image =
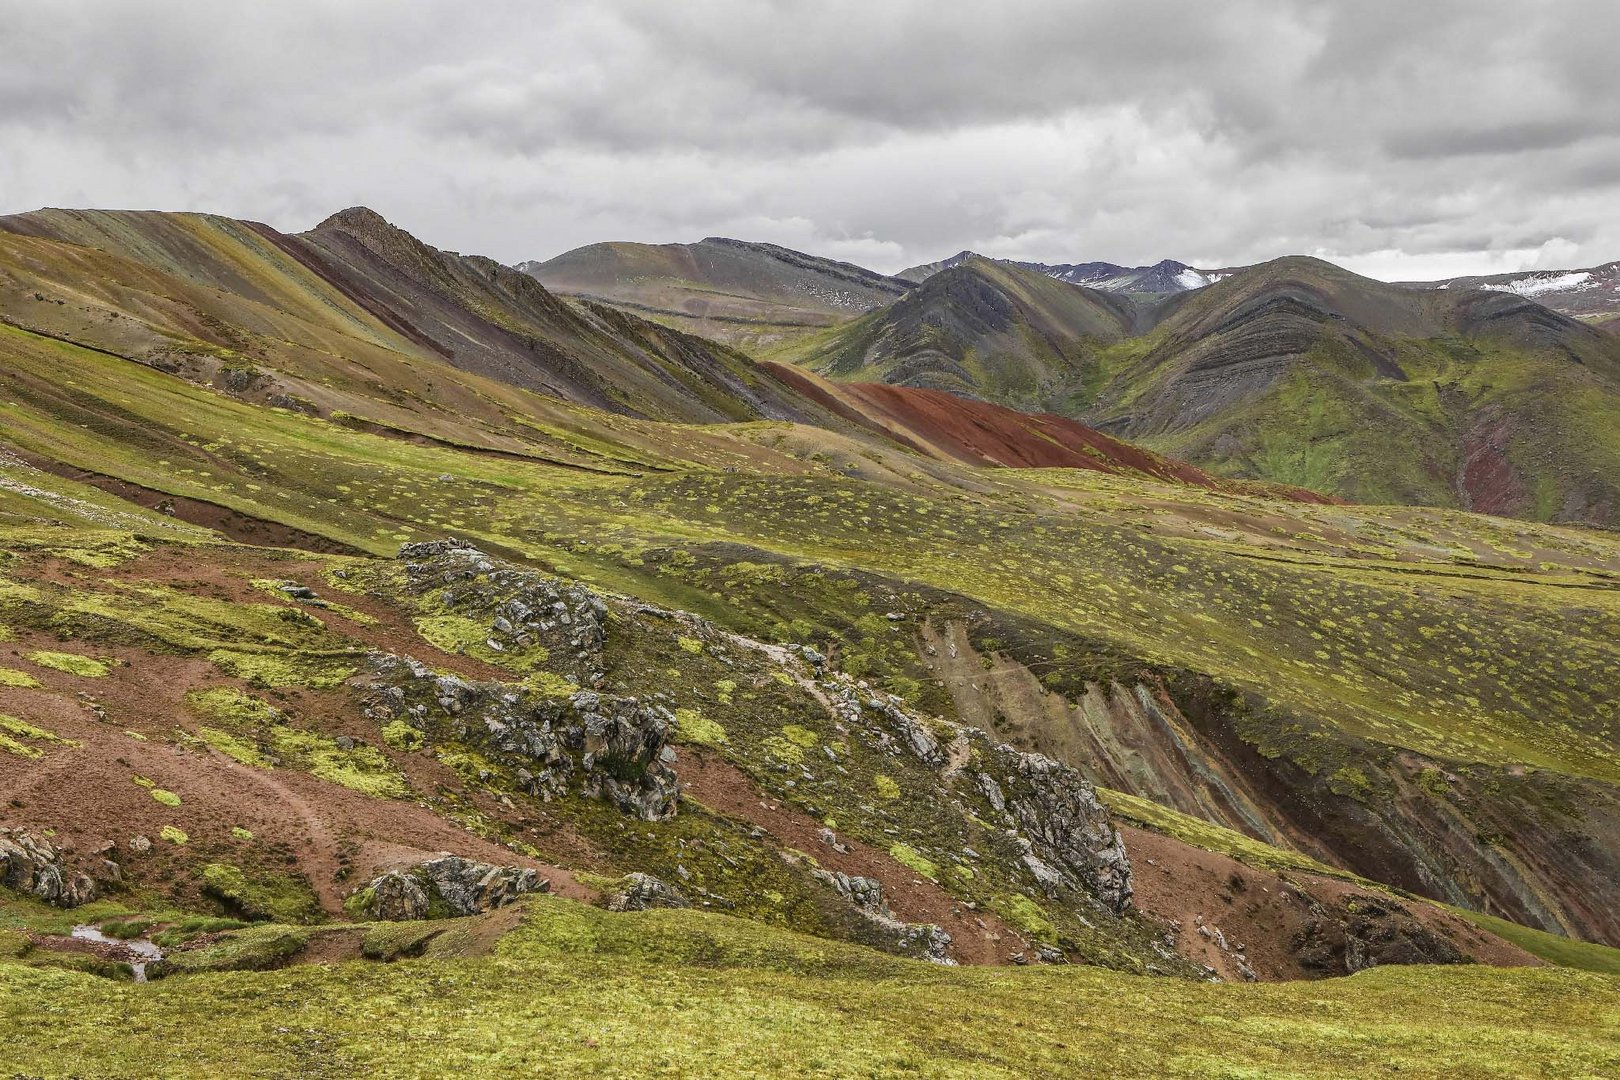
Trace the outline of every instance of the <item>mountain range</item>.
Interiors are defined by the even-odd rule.
[[[760,244],[600,245],[525,269],[430,247],[369,209],[348,208],[300,234],[215,215],[54,209],[0,218],[0,839],[0,1015],[13,1017],[6,1063],[23,1075],[438,1074],[484,1070],[769,1072],[786,1059],[832,1073],[1340,1075],[1377,1069],[1511,1075],[1530,1045],[1556,1047],[1574,1076],[1608,1070],[1620,958],[1620,550],[1614,524],[1620,339],[1508,290],[1387,286],[1306,257],[1232,270],[1198,289],[1092,288],[1041,269],[969,256],[913,282]]]
[[[808,328],[827,327],[900,297],[910,284],[854,265],[813,256],[777,246],[710,237],[695,244],[600,243],[576,249],[542,262],[521,262],[517,267],[560,295],[607,300],[705,336],[737,344],[765,345]]]
[[[1103,291],[1146,296],[1168,295],[1204,287],[1230,274],[1230,270],[1200,270],[1174,260],[1163,260],[1151,266],[1128,267],[1106,262],[1090,262],[1074,264],[1049,264],[1010,260],[998,260],[1012,266],[1071,283]],[[908,268],[895,276],[915,285],[937,273],[984,257],[969,251],[963,251],[944,260]]]

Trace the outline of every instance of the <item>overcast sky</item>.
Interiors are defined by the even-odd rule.
[[[435,245],[516,262],[599,240],[684,241],[715,234],[766,240],[891,271],[967,248],[1006,258],[1143,263],[1169,257],[1212,267],[1311,252],[1380,278],[1425,277],[1592,264],[1620,258],[1620,4],[1610,0],[1134,0],[1130,4],[1073,0],[594,0],[573,4],[482,0],[277,0],[273,3],[83,0],[0,0],[0,212],[48,205],[207,210],[303,230],[340,207],[363,202]]]

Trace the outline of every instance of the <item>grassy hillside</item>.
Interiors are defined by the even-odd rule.
[[[414,411],[444,407],[442,384],[463,382],[451,369],[569,401],[634,416],[697,422],[784,418],[824,420],[733,350],[625,314],[567,306],[529,277],[485,259],[434,250],[363,207],[336,213],[307,234],[287,236],[256,223],[196,214],[48,210],[0,219],[0,260],[11,283],[3,298],[8,319],[219,382],[267,402],[311,410],[325,403],[333,389],[354,389]],[[424,380],[423,365],[439,370]]]
[[[869,1074],[1016,1075],[1089,1067],[1146,1075],[1395,1068],[1429,1074],[1609,1070],[1611,980],[1574,970],[1488,970],[1545,961],[1603,969],[1620,928],[1609,898],[1620,885],[1620,545],[1605,533],[1431,508],[1310,503],[1236,485],[1196,486],[1169,461],[1038,419],[966,409],[922,421],[882,395],[830,394],[734,360],[826,426],[781,419],[702,425],[628,415],[515,387],[434,349],[486,298],[527,288],[384,231],[300,241],[343,254],[344,274],[258,246],[264,234],[213,221],[89,219],[126,236],[102,246],[0,234],[0,783],[10,794],[0,824],[58,844],[65,882],[92,877],[104,899],[71,912],[0,900],[0,1005],[28,1018],[12,1066],[43,1075],[85,1073],[83,1033],[115,1011],[158,1037],[159,1057],[104,1054],[105,1071],[216,1069],[222,1047],[199,1002],[236,1001],[259,1020],[233,1048],[243,1072],[481,1069],[496,1063],[658,1067]],[[1180,302],[1149,337],[1127,338],[1129,313],[1061,283],[1007,279],[996,288],[1053,387],[1143,387],[1123,408],[1173,398],[1179,370],[1147,361],[1178,334],[1228,334],[1217,288]],[[557,896],[471,922],[367,920],[375,877],[445,852],[541,875]],[[1321,297],[1255,292],[1263,331],[1317,325],[1321,305],[1402,334],[1434,314],[1329,282]],[[1601,379],[1606,348],[1489,302],[1446,316],[1511,357],[1550,334]],[[166,943],[160,982],[121,987],[117,946],[86,954],[61,937],[77,918]],[[1110,453],[1132,466],[983,468],[966,452],[995,436],[1004,452]],[[610,309],[558,307],[621,342],[675,350],[683,340]],[[611,915],[641,884],[651,874],[693,910]],[[1206,987],[1198,978],[1292,980],[1358,973],[1311,987]],[[902,957],[1036,969],[949,973]],[[182,236],[231,253],[174,254]],[[749,1057],[774,1037],[798,1056]],[[918,315],[918,335],[963,328]],[[933,283],[1001,272],[968,265]],[[1354,329],[1335,348],[1383,342]]]
[[[1335,983],[1240,987],[1139,979],[1092,970],[946,971],[765,929],[721,916],[676,912],[611,915],[551,900],[537,903],[491,956],[179,977],[145,988],[119,987],[81,975],[0,965],[9,1065],[29,1075],[174,1076],[348,1075],[358,1070],[392,1076],[521,1071],[530,1075],[620,1075],[658,1071],[720,1076],[1013,1077],[1077,1072],[1139,1077],[1322,1076],[1398,1071],[1405,1076],[1600,1076],[1620,1067],[1620,990],[1613,979],[1565,972],[1379,968]],[[219,1002],[229,1002],[232,1024],[216,1023]]]

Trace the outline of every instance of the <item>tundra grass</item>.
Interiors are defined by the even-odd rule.
[[[942,969],[713,915],[675,911],[616,915],[544,898],[489,957],[182,974],[140,987],[0,961],[0,1024],[9,1032],[7,1066],[28,1076],[263,1075],[649,1075],[981,1078],[1074,1075],[1134,1077],[1337,1076],[1400,1072],[1404,1076],[1598,1077],[1620,1069],[1620,979],[1558,969],[1379,968],[1329,982],[1221,986],[1132,976],[1086,968]],[[108,1030],[139,1031],[140,1039],[107,1039]],[[275,927],[257,933],[283,943]]]

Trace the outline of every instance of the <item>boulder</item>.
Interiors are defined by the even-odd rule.
[[[357,914],[378,920],[405,921],[435,917],[470,916],[503,907],[530,893],[549,891],[550,883],[533,869],[489,864],[447,854],[410,868],[390,871],[378,876],[353,894],[350,906]]]
[[[0,884],[16,892],[26,894],[60,907],[74,907],[94,899],[96,894],[95,882],[88,875],[71,871],[63,865],[61,852],[47,841],[25,830],[0,827]]]
[[[662,880],[649,874],[635,872],[626,876],[622,885],[607,898],[605,906],[610,911],[639,911],[654,908],[687,908],[691,904],[681,892]]]

